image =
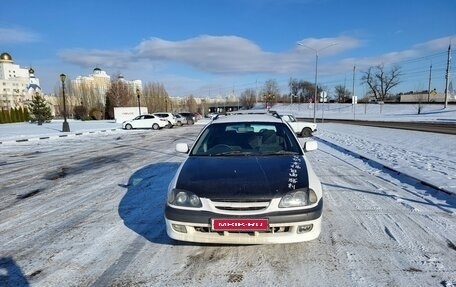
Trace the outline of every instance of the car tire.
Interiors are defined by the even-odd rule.
[[[173,127],[173,124],[172,126],[171,122],[168,121],[167,129],[168,127],[169,129]]]
[[[312,130],[309,128],[303,128],[301,132],[301,137],[310,137],[312,134]]]
[[[130,124],[126,124],[125,129],[130,130],[132,129],[132,125]]]
[[[193,119],[189,119],[191,120],[188,120],[188,125],[193,125],[194,123]]]
[[[161,129],[160,128],[160,126],[156,123],[155,123],[152,125],[152,129],[155,130]]]

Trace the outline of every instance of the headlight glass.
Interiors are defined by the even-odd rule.
[[[283,196],[279,204],[279,208],[283,208],[300,207],[310,205],[316,203],[318,198],[317,197],[316,193],[311,189],[298,189],[300,190],[295,190],[290,192]]]
[[[169,193],[168,198],[168,203],[174,205],[186,207],[193,207],[195,208],[202,207],[202,204],[199,197],[193,193],[188,191],[176,189],[174,189]]]

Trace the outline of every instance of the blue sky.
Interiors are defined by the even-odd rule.
[[[346,85],[351,90],[354,64],[356,65],[355,84],[356,94],[361,96],[367,89],[359,80],[368,67],[383,64],[387,69],[393,65],[399,65],[403,72],[402,83],[395,91],[424,90],[428,88],[429,68],[433,64],[432,87],[443,92],[447,50],[451,40],[456,43],[456,0],[357,1],[313,0],[219,0],[113,1],[97,0],[61,1],[15,0],[3,3],[0,20],[0,52],[8,52],[21,67],[33,67],[44,91],[52,93],[59,84],[59,74],[64,73],[73,79],[80,75],[89,75],[97,66],[111,75],[122,73],[127,80],[141,79],[144,83],[161,82],[171,96],[223,96],[234,91],[237,95],[247,88],[261,89],[266,80],[275,79],[284,93],[288,91],[287,85],[290,77],[306,80],[313,83],[315,79],[315,49],[319,51],[318,73],[319,83],[331,93],[336,85]],[[297,45],[298,41],[314,50]]]

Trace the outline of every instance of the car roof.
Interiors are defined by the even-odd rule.
[[[233,114],[225,116],[221,116],[213,120],[212,123],[234,123],[243,122],[241,123],[250,122],[261,122],[280,123],[284,123],[281,119],[274,116],[270,114]]]

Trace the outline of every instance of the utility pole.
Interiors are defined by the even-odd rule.
[[[450,72],[451,54],[451,45],[450,43],[448,50],[447,63],[446,74],[446,78],[445,95],[445,99],[444,108],[447,108],[448,104],[448,95]]]
[[[431,90],[430,92],[431,87],[431,83],[432,67],[432,63],[430,66],[429,72],[429,76],[428,91],[428,101],[427,101],[429,104],[430,100],[430,96]]]
[[[354,103],[353,101],[354,121],[355,119],[355,105],[356,101],[355,90],[355,79],[356,65],[354,65],[353,70],[353,74],[352,91],[353,95],[352,95]]]

